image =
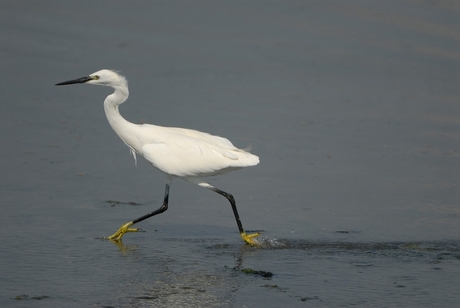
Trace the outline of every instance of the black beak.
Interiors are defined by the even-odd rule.
[[[56,84],[57,86],[62,85],[79,84],[85,83],[89,81],[95,79],[90,76],[86,76],[88,77],[83,77],[78,79],[66,81],[59,83]]]

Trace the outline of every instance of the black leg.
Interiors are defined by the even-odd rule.
[[[229,201],[232,207],[233,212],[239,229],[240,234],[245,232],[244,231],[237,209],[234,197],[230,194],[211,186],[208,188],[221,195],[227,198]]]
[[[165,189],[164,201],[161,207],[154,211],[140,217],[132,221],[133,224],[135,224],[151,217],[164,212],[168,209],[169,190],[170,186],[169,183],[167,183]]]
[[[121,226],[119,230],[112,235],[107,238],[107,239],[119,242],[125,233],[130,232],[137,232],[141,229],[135,228],[129,228],[134,224],[156,215],[162,213],[167,210],[168,207],[169,191],[171,180],[171,178],[168,178],[165,189],[164,201],[161,207],[158,209],[152,212],[142,216],[136,219]]]

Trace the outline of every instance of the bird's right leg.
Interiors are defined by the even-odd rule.
[[[121,241],[121,239],[125,233],[132,232],[137,232],[141,230],[142,229],[136,228],[129,228],[133,225],[146,219],[161,213],[165,212],[168,208],[169,190],[171,182],[171,178],[168,177],[167,183],[166,183],[164,199],[162,206],[156,210],[140,217],[121,226],[118,231],[111,235],[112,236],[107,237],[107,239],[115,241]]]
[[[260,245],[254,238],[262,234],[260,233],[247,234],[244,230],[238,213],[234,197],[230,194],[226,192],[216,188],[208,184],[202,184],[203,187],[206,187],[219,194],[227,198],[231,205],[237,224],[240,234],[240,235],[243,240],[243,241],[252,246],[256,247],[260,247]]]

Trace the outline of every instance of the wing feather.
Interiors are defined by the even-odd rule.
[[[258,157],[243,150],[236,148],[228,139],[196,131],[176,128],[168,128],[167,134],[160,134],[163,138],[152,143],[149,143],[142,146],[141,153],[153,166],[166,173],[182,177],[215,175],[247,166],[256,165],[259,161]]]

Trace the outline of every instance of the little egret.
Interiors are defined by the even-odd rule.
[[[254,246],[260,246],[254,239],[261,233],[245,234],[237,209],[234,197],[228,193],[212,186],[201,178],[221,174],[244,167],[258,165],[259,157],[241,149],[236,148],[228,139],[195,130],[172,127],[165,127],[147,124],[137,125],[126,120],[119,114],[119,105],[126,101],[129,95],[127,80],[115,71],[104,69],[85,77],[56,84],[57,85],[84,84],[108,86],[113,88],[114,92],[106,97],[104,104],[105,113],[109,123],[116,133],[129,148],[135,159],[137,154],[141,155],[156,168],[166,174],[166,182],[164,200],[162,206],[156,210],[131,221],[121,226],[119,230],[107,238],[119,242],[126,232],[137,232],[141,229],[130,227],[133,225],[167,210],[170,186],[173,177],[179,177],[187,181],[209,189],[227,198],[231,205],[242,239],[248,244]]]

